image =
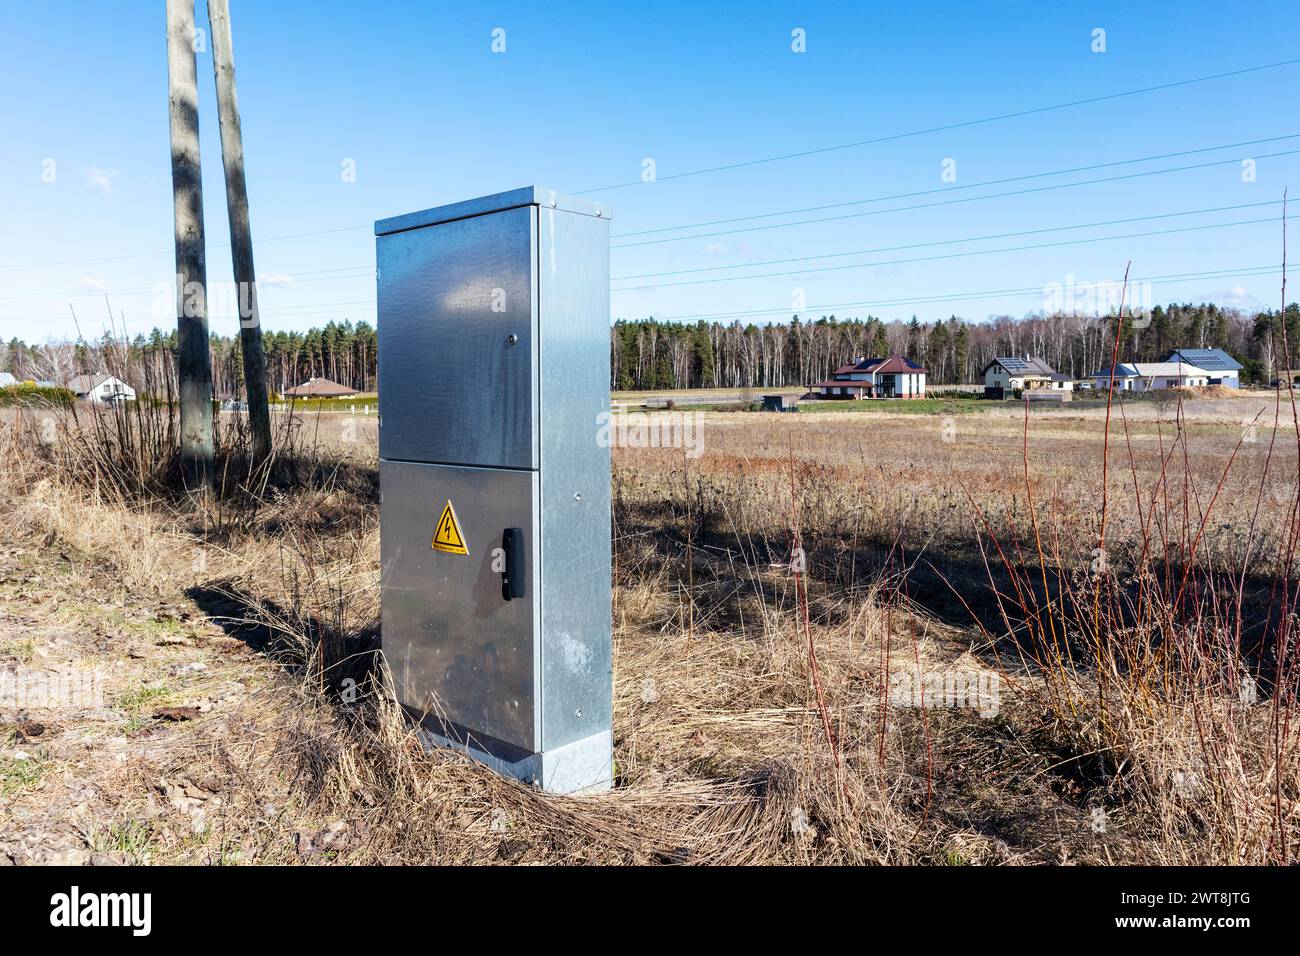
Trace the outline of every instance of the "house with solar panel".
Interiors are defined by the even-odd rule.
[[[1177,349],[1166,359],[1166,363],[1183,363],[1205,371],[1208,385],[1221,385],[1233,388],[1240,387],[1239,376],[1243,366],[1222,349]]]
[[[1073,392],[1073,378],[1057,373],[1042,358],[1027,356],[1022,357],[1008,356],[994,358],[983,370],[985,397],[1002,399],[1009,392],[1019,391],[1050,390],[1065,392]]]
[[[1117,390],[1137,392],[1156,391],[1165,389],[1206,387],[1210,382],[1210,372],[1183,362],[1163,362],[1149,363],[1137,362],[1116,364],[1114,372],[1114,385]],[[1109,390],[1112,371],[1108,365],[1094,374],[1096,389]]]
[[[893,355],[886,358],[860,358],[835,370],[831,379],[807,386],[814,397],[825,399],[902,399],[923,398],[925,394],[926,370],[916,363],[900,355]]]

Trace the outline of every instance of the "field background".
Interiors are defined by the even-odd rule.
[[[1248,619],[1265,620],[1288,546],[1298,461],[1290,408],[1266,392],[1224,398],[1134,402],[1112,409],[1108,484],[1102,482],[1105,407],[946,402],[881,403],[872,411],[700,412],[702,448],[614,448],[616,790],[598,797],[554,798],[501,779],[449,752],[423,752],[384,695],[380,660],[376,416],[329,410],[277,415],[281,470],[261,486],[238,485],[197,513],[149,489],[152,463],[127,455],[108,461],[116,415],[6,409],[5,545],[0,550],[0,668],[55,674],[98,669],[105,685],[100,706],[5,710],[0,758],[0,859],[15,862],[547,862],[1216,863],[1277,861],[1295,830],[1296,773],[1286,693],[1272,691],[1269,651],[1170,656],[1179,634],[1218,633],[1219,598],[1241,594]],[[1150,528],[1164,528],[1155,577],[1168,576],[1190,544],[1206,588],[1176,631],[1109,616],[1107,644],[1128,656],[1097,669],[1085,614],[1067,616],[1068,595],[1089,593],[1103,487],[1107,488],[1110,559],[1127,574],[1151,564]],[[891,680],[958,672],[1001,687],[993,714],[938,699],[911,707],[890,696]],[[1009,597],[1041,574],[1066,656],[1047,657],[1045,619]],[[240,416],[221,416],[227,473],[238,472]],[[796,532],[807,574],[793,574],[790,554]],[[693,392],[681,398],[722,405],[729,395]],[[1262,692],[1248,702],[1241,692],[1247,670]]]

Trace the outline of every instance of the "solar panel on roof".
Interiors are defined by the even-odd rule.
[[[1018,358],[1008,357],[999,359],[1000,364],[1009,371],[1024,371],[1029,369],[1028,363]]]
[[[1198,349],[1187,349],[1180,352],[1185,362],[1189,363],[1206,370],[1220,370],[1233,368],[1235,364],[1231,362],[1225,354],[1218,350]]]

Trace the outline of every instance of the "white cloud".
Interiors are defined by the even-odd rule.
[[[104,279],[97,277],[87,276],[79,279],[74,283],[74,291],[83,292],[101,292],[106,291],[107,285]]]
[[[272,286],[286,286],[293,285],[295,280],[293,275],[285,273],[276,273],[257,278],[257,284],[259,287]]]
[[[1237,285],[1232,287],[1205,293],[1199,296],[1193,297],[1196,301],[1215,302],[1223,306],[1251,311],[1265,308],[1267,304],[1243,285]]]
[[[119,175],[118,171],[99,167],[90,167],[85,170],[88,187],[101,192],[106,196],[111,196],[114,187],[113,183],[115,179]]]

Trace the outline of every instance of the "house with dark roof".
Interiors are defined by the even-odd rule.
[[[1024,357],[1008,356],[997,357],[987,364],[982,373],[984,380],[986,396],[1001,398],[1009,391],[1044,389],[1068,392],[1073,391],[1073,379],[1069,376],[1059,374],[1041,358],[1025,355]]]
[[[893,355],[886,358],[860,358],[836,369],[831,378],[808,386],[813,397],[828,399],[867,399],[871,398],[894,399],[924,398],[926,370],[918,364],[900,355]]]
[[[1177,349],[1166,359],[1166,363],[1182,363],[1205,371],[1208,375],[1208,384],[1236,388],[1240,385],[1239,376],[1243,366],[1222,349]]]

